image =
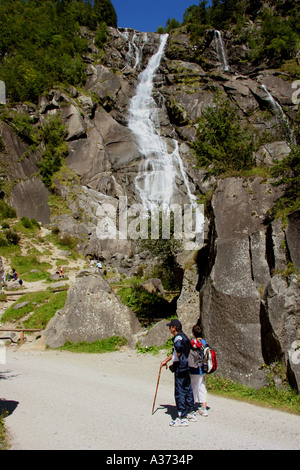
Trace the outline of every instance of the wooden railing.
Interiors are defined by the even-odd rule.
[[[20,334],[19,345],[21,345],[23,343],[24,339],[24,332],[38,332],[43,330],[41,329],[25,329],[21,328],[15,329],[9,328],[11,329],[6,329],[0,328],[0,332],[19,332]],[[9,339],[13,342],[16,343],[11,338],[7,337],[2,337],[2,339],[0,335],[0,340],[4,340]]]

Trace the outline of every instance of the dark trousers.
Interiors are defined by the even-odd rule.
[[[175,400],[178,413],[179,417],[182,418],[186,416],[190,411],[194,411],[195,407],[192,389],[191,387],[190,376],[188,371],[184,374],[176,369],[175,374]]]

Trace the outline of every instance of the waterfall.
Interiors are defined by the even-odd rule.
[[[147,33],[139,33],[134,30],[133,33],[132,38],[130,38],[131,31],[126,27],[125,30],[121,31],[118,29],[119,34],[128,42],[128,51],[126,55],[127,64],[126,67],[128,66],[133,68],[137,70],[141,62],[142,56],[142,52],[143,48],[147,41]],[[140,36],[142,39],[142,44],[140,45],[136,44],[140,41]]]
[[[216,46],[217,52],[222,63],[223,69],[225,71],[229,71],[229,67],[227,59],[227,57],[223,41],[221,34],[221,32],[217,30],[215,30],[214,33],[215,40],[216,42]]]
[[[143,158],[143,162],[140,166],[140,170],[135,180],[135,188],[141,199],[144,208],[151,210],[158,206],[162,208],[166,208],[172,203],[178,201],[178,184],[183,184],[188,203],[194,203],[195,199],[190,190],[187,177],[184,168],[180,155],[177,140],[172,140],[174,150],[169,153],[166,141],[159,135],[160,127],[158,113],[158,107],[153,97],[153,81],[157,70],[160,64],[168,38],[167,34],[160,36],[160,44],[158,50],[151,58],[145,70],[140,74],[137,88],[135,96],[131,99],[129,111],[129,121],[128,126],[134,135],[140,151]]]
[[[295,137],[294,137],[292,129],[290,127],[289,121],[282,108],[280,104],[276,101],[272,95],[267,89],[265,85],[261,85],[261,88],[266,92],[267,96],[267,101],[269,102],[272,109],[275,115],[278,116],[281,121],[283,125],[284,130],[286,133],[288,137],[289,143],[296,145]]]

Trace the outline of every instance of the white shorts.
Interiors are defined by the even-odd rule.
[[[206,403],[207,401],[206,377],[206,375],[205,374],[201,375],[195,374],[190,374],[191,381],[191,385],[193,393],[195,403],[199,402],[200,403]]]

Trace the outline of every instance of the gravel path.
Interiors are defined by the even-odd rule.
[[[210,407],[208,418],[199,417],[197,422],[183,428],[171,428],[168,423],[176,414],[173,393],[173,376],[169,370],[163,369],[156,403],[157,408],[154,414],[151,413],[160,362],[165,356],[140,355],[133,351],[91,355],[52,351],[28,351],[20,350],[8,350],[6,364],[0,366],[0,405],[10,406],[11,414],[4,419],[11,438],[12,450],[102,449],[107,450],[191,450],[207,448],[212,450],[265,449],[300,449],[300,418],[297,416],[210,395],[207,403]]]

